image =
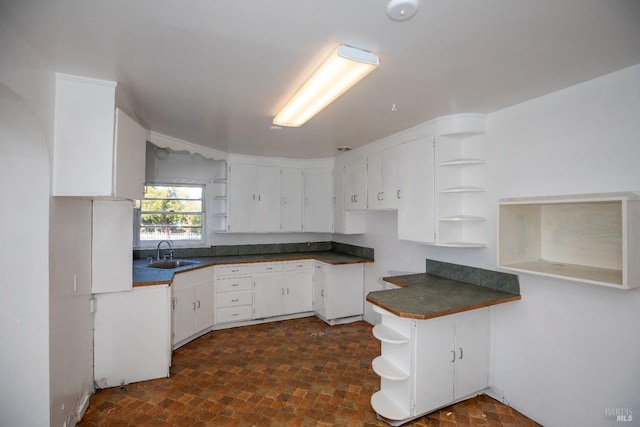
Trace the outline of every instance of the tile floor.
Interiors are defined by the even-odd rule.
[[[371,369],[371,362],[380,352],[380,343],[371,335],[371,326],[364,322],[330,327],[315,317],[210,332],[174,352],[170,378],[148,381],[97,391],[79,426],[302,426],[387,426],[378,420],[369,403],[370,395],[379,388],[379,379]],[[484,394],[405,424],[411,426],[536,426],[540,425]]]

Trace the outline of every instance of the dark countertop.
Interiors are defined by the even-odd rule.
[[[521,299],[520,295],[514,293],[441,277],[426,273],[401,276],[386,277],[382,280],[403,287],[399,289],[394,289],[375,291],[368,293],[366,300],[400,317],[419,319],[423,320],[517,300]]]
[[[195,257],[186,259],[192,264],[172,269],[161,269],[148,267],[149,260],[143,259],[138,259],[133,261],[133,286],[142,286],[162,284],[171,284],[174,274],[195,269],[217,265],[247,263],[288,261],[308,259],[315,260],[335,265],[347,264],[368,263],[375,261],[371,259],[363,258],[334,251],[313,251],[311,252],[302,252],[275,254],[243,255],[205,257]]]

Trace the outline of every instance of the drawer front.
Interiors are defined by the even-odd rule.
[[[215,267],[215,276],[241,275],[249,275],[253,273],[253,264],[239,264],[237,265],[223,265]]]
[[[215,321],[218,325],[218,323],[224,323],[241,321],[248,320],[252,320],[253,309],[251,305],[244,305],[246,306],[228,307],[220,308],[215,310]]]
[[[216,278],[215,283],[215,288],[216,292],[227,292],[231,291],[252,290],[253,284],[253,279],[250,275],[249,277],[230,277]]]
[[[251,305],[253,298],[253,291],[241,291],[239,292],[220,292],[216,293],[215,299],[215,303],[216,307],[231,307],[245,305]]]
[[[313,261],[311,260],[303,260],[299,261],[285,262],[285,271],[308,271],[313,270]]]
[[[254,267],[254,272],[257,273],[283,272],[283,263],[257,263]]]

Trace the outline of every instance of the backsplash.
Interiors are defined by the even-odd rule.
[[[519,282],[517,275],[455,264],[426,259],[426,273],[445,278],[473,284],[489,288],[520,295]]]
[[[174,258],[185,258],[246,255],[274,254],[325,251],[333,251],[368,259],[374,259],[374,249],[329,241],[323,242],[310,242],[288,243],[262,244],[238,245],[228,245],[214,246],[203,248],[174,248]],[[133,259],[142,259],[156,256],[158,251],[154,248],[152,249],[137,249],[133,250]],[[166,253],[166,246],[163,246],[162,253]]]

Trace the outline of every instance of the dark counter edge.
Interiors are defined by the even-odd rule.
[[[333,250],[317,250],[319,251],[303,252],[264,254],[236,255],[205,257],[196,257],[184,258],[194,261],[194,264],[184,266],[173,269],[167,269],[163,270],[146,267],[147,260],[134,260],[133,273],[133,287],[161,285],[170,285],[173,281],[173,276],[180,273],[220,265],[266,262],[277,262],[307,260],[315,260],[334,265],[369,263],[375,262],[373,258],[365,258]],[[155,280],[148,280],[136,281],[136,268],[143,269],[155,274]],[[158,277],[160,274],[162,278]]]

